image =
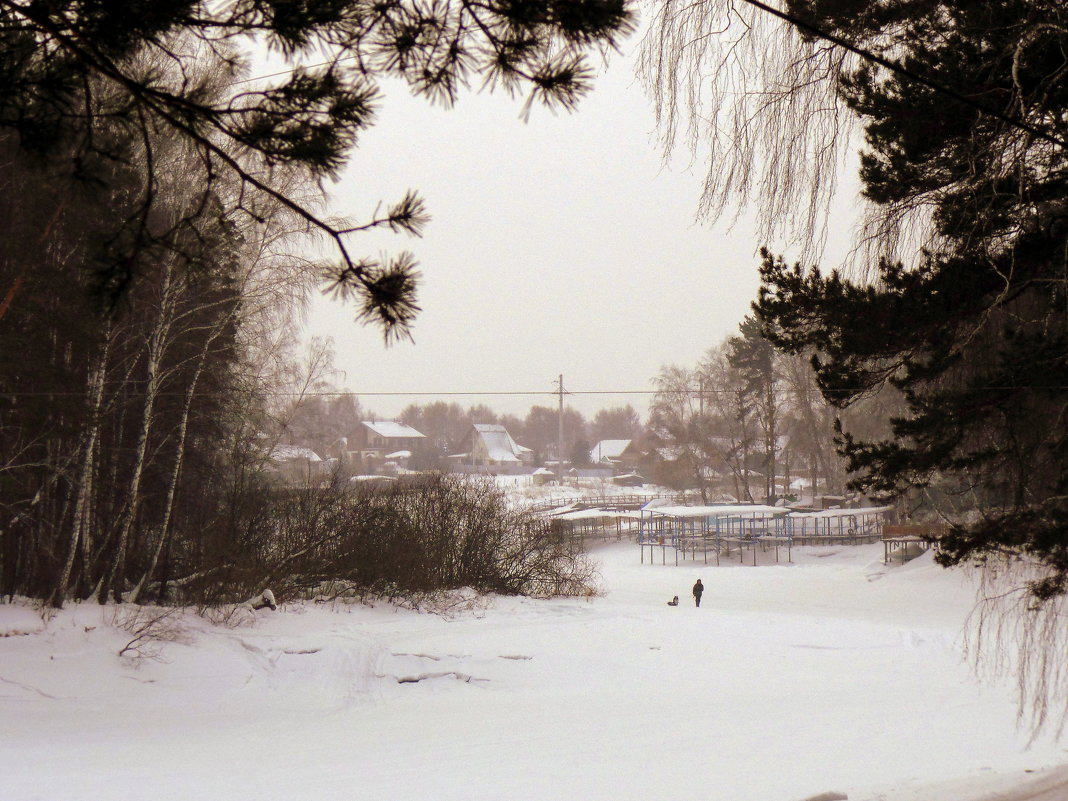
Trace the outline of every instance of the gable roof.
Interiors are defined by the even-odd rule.
[[[410,427],[402,423],[391,421],[361,421],[361,424],[380,436],[386,438],[423,438],[425,435]]]
[[[278,444],[270,453],[270,458],[277,462],[290,462],[305,459],[311,462],[322,462],[321,457],[311,449],[300,446]]]
[[[591,449],[589,457],[591,462],[597,463],[606,460],[618,459],[629,446],[632,440],[628,439],[610,439],[600,441]]]
[[[520,462],[522,453],[531,453],[530,449],[520,445],[514,441],[503,425],[495,424],[473,424],[474,435],[481,438],[486,449],[488,458],[497,462]]]

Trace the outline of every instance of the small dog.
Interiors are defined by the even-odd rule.
[[[679,604],[679,598],[676,594],[671,601],[667,602],[667,605],[672,606],[678,606]]]

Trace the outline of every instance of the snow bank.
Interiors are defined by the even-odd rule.
[[[216,627],[189,613],[167,617],[143,646],[129,650],[137,610],[73,606],[47,622],[22,606],[0,606],[0,631],[37,625],[31,635],[0,640],[0,798],[93,801],[151,794],[156,799],[416,799],[424,801],[723,799],[727,801],[795,801],[846,796],[851,801],[1063,801],[1068,776],[1062,743],[1028,740],[1015,726],[1012,686],[978,684],[960,657],[960,632],[973,598],[969,576],[942,571],[925,555],[903,566],[882,564],[882,545],[796,548],[793,564],[642,566],[635,544],[613,544],[599,550],[604,595],[589,599],[494,598],[470,613],[445,618],[387,606],[289,606],[250,612],[240,628]],[[707,588],[700,609],[694,608],[688,589],[699,576]]]

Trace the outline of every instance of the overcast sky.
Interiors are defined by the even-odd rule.
[[[337,302],[317,298],[309,316],[308,334],[333,337],[345,386],[381,417],[393,417],[408,403],[446,399],[467,406],[482,402],[503,413],[524,415],[532,404],[555,405],[555,379],[562,373],[569,403],[590,417],[600,408],[631,403],[644,418],[654,377],[664,364],[694,365],[708,348],[734,333],[757,289],[758,242],[744,219],[729,230],[694,222],[704,165],[690,165],[684,152],[665,167],[656,143],[652,108],[634,77],[632,58],[616,56],[576,113],[557,113],[536,107],[526,123],[519,118],[522,101],[497,93],[468,93],[450,110],[393,91],[381,106],[377,124],[364,135],[342,179],[332,189],[335,210],[367,217],[379,201],[396,202],[409,187],[422,192],[433,218],[422,238],[370,235],[352,245],[357,256],[412,249],[423,275],[414,340],[384,347],[379,331],[353,323],[353,310]],[[405,393],[468,393],[432,396]]]

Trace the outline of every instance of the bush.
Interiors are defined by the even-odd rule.
[[[188,574],[201,576],[185,586],[193,599],[203,603],[233,602],[270,587],[279,599],[318,594],[329,596],[412,598],[468,586],[482,593],[519,594],[537,597],[587,595],[593,592],[595,571],[584,553],[571,553],[571,544],[557,534],[548,522],[526,510],[511,508],[502,493],[490,484],[435,474],[415,482],[401,482],[384,489],[355,489],[337,484],[312,488],[263,490],[238,499],[227,522],[207,532],[198,555],[203,564],[186,566]]]

